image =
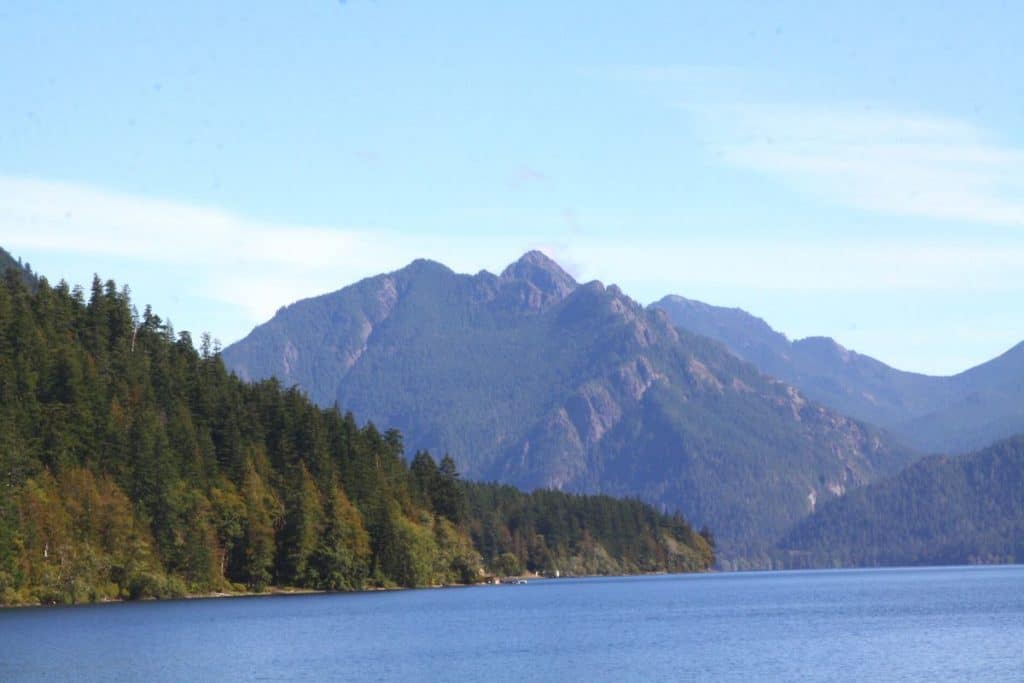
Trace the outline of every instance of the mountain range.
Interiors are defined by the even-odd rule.
[[[292,304],[223,355],[242,378],[274,377],[288,385],[298,384],[322,405],[364,411],[383,427],[404,426],[407,446],[452,452],[471,478],[506,481],[521,486],[641,497],[668,511],[682,511],[717,535],[723,568],[856,566],[1020,561],[1024,554],[1024,436],[1010,438],[968,455],[923,458],[898,444],[902,438],[930,451],[958,451],[1008,432],[1020,432],[1021,347],[952,378],[901,372],[822,337],[791,341],[751,314],[670,296],[644,309],[614,286],[578,283],[545,255],[531,251],[500,274],[458,275],[438,263],[422,260],[324,296]],[[470,487],[480,495],[478,517],[494,521],[490,508],[504,506],[509,532],[478,523],[469,530],[492,554],[512,552],[520,562],[547,562],[532,537],[554,532],[550,516],[584,540],[628,537],[621,519],[606,528],[583,529],[564,512],[526,510],[543,501],[565,503],[603,512],[638,510],[607,499],[525,497],[506,487]],[[70,292],[64,284],[53,291],[24,264],[0,248],[0,272],[15,271],[22,284],[7,279],[9,289],[23,286],[45,298]],[[660,563],[659,551],[650,557],[636,545],[608,548]],[[401,453],[403,434],[390,428],[384,440]],[[886,426],[880,430],[843,414]]]
[[[335,292],[294,303],[223,352],[224,362],[244,379],[277,378],[286,385],[297,384],[322,406],[340,405],[379,424],[400,428],[409,447],[450,453],[468,478],[499,481],[523,487],[637,496],[714,529],[723,561],[755,562],[779,537],[824,501],[892,473],[917,457],[880,431],[809,400],[801,391],[766,375],[716,341],[678,328],[662,310],[640,306],[617,287],[595,282],[580,284],[541,252],[529,252],[497,276],[485,271],[472,275],[457,274],[437,262],[419,260],[395,272],[372,277]]]
[[[756,366],[760,371],[797,387],[803,394],[843,414],[883,427],[911,446],[926,452],[953,453],[971,451],[1024,431],[1024,341],[998,357],[954,376],[931,376],[897,370],[873,358],[850,351],[828,337],[813,337],[792,341],[769,326],[765,321],[737,308],[718,307],[672,295],[652,304],[652,308],[664,311],[674,324],[691,332],[717,340],[738,357]]]

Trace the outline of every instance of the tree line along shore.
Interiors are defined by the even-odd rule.
[[[351,413],[317,407],[300,391],[271,380],[246,384],[224,368],[217,344],[204,334],[198,343],[147,308],[141,314],[132,306],[129,290],[95,278],[89,290],[22,276],[12,267],[0,283],[0,604],[63,604],[122,599],[166,598],[197,594],[259,592],[273,589],[344,590],[474,583],[489,575],[553,571],[574,575],[707,570],[714,562],[711,533],[695,531],[680,515],[665,515],[638,501],[544,491],[525,493],[511,487],[462,481],[453,458],[418,452],[407,462],[401,433],[358,422]]]

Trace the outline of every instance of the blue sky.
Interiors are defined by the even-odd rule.
[[[396,2],[388,0],[326,0],[290,3],[3,3],[0,17],[0,244],[52,278],[87,283],[94,272],[130,284],[138,305],[150,303],[180,329],[207,330],[229,344],[290,301],[332,290],[423,255],[462,271],[499,270],[529,248],[543,248],[580,279],[614,282],[644,304],[671,293],[750,310],[793,338],[821,333],[900,368],[943,374],[964,370],[1024,339],[1024,52],[1019,43],[1024,11],[1019,3],[564,3]]]

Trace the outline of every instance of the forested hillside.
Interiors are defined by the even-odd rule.
[[[957,457],[939,456],[922,460],[894,476],[850,493],[827,504],[793,530],[779,546],[786,552],[785,563],[794,567],[964,564],[1024,561],[1024,436],[1017,436],[974,454]]]
[[[474,486],[460,483],[452,460],[445,458],[439,467],[425,452],[407,466],[400,433],[357,424],[352,415],[315,406],[298,389],[284,389],[274,380],[248,384],[228,373],[206,334],[196,349],[188,332],[177,333],[149,309],[137,316],[126,291],[95,279],[89,292],[40,280],[33,294],[15,270],[6,271],[0,290],[0,603],[45,603],[174,596],[190,592],[261,590],[273,585],[342,590],[474,581],[480,577],[481,559],[469,533],[480,525],[469,502]],[[694,542],[693,558],[708,558],[708,545],[685,525],[647,510],[645,534],[656,547],[634,560],[584,514],[572,534],[544,540],[553,561],[566,561],[597,546],[608,547],[619,568],[682,569],[671,558],[678,543]],[[635,513],[635,502],[604,502],[600,508],[614,517]],[[507,529],[511,523],[499,514],[488,528]],[[706,569],[706,562],[690,562],[685,568]]]
[[[399,427],[412,448],[451,453],[469,478],[499,481],[525,489],[539,488],[637,497],[714,529],[721,557],[757,566],[781,535],[822,501],[896,470],[915,456],[877,431],[811,402],[790,386],[765,377],[714,341],[676,329],[660,311],[646,310],[615,287],[595,281],[580,285],[542,252],[529,252],[499,274],[459,275],[439,263],[419,260],[395,272],[370,278],[338,291],[292,304],[223,352],[226,364],[244,377],[298,384],[323,406],[342,405],[375,422]]]
[[[699,571],[713,564],[713,539],[707,529],[698,534],[679,514],[667,518],[636,499],[617,499],[600,495],[574,495],[548,490],[540,490],[527,494],[510,486],[494,484],[471,484],[467,488],[471,536],[489,566],[501,568],[503,574],[517,574],[518,570],[545,571],[557,570],[564,575],[619,574],[658,571],[681,572]]]
[[[33,273],[29,264],[24,263],[19,259],[14,258],[11,254],[0,246],[0,277],[9,270],[15,270],[30,289],[34,290],[38,283],[38,279],[35,273]]]

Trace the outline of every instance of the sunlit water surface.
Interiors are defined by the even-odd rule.
[[[461,681],[894,680],[941,681],[1024,681],[1024,566],[723,574],[543,581],[519,585],[369,593],[221,599],[105,605],[68,608],[0,610],[0,681],[229,681],[244,680]]]

